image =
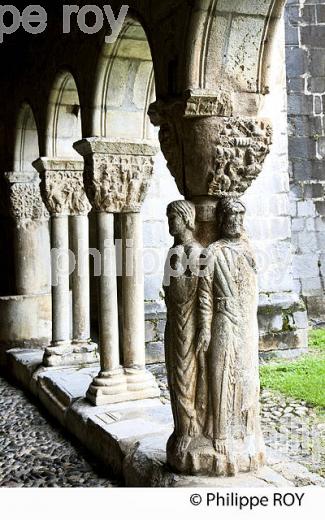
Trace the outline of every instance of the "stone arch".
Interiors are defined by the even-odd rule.
[[[32,173],[35,171],[32,165],[33,161],[39,156],[39,137],[37,125],[34,114],[30,104],[26,102],[24,102],[19,112],[17,120],[15,136],[14,151],[14,171]]]
[[[155,137],[155,132],[149,121],[147,114],[149,106],[155,97],[155,85],[153,64],[150,47],[143,26],[134,18],[128,17],[118,38],[114,44],[103,44],[99,60],[96,83],[95,104],[93,119],[93,135],[104,137],[111,137],[131,139],[146,139]]]
[[[80,158],[72,145],[82,137],[82,128],[80,102],[78,90],[76,82],[71,72],[65,70],[60,72],[57,76],[50,94],[47,121],[46,152],[46,156],[54,158]]]
[[[156,57],[151,51],[150,41],[147,36],[146,29],[137,16],[128,16],[117,40],[114,44],[102,43],[95,80],[96,89],[94,95],[92,121],[92,136],[133,141],[145,140],[157,141],[157,129],[151,124],[147,114],[150,104],[156,99]],[[166,206],[173,200],[180,197],[174,181],[166,167],[164,156],[160,153],[156,157],[153,176],[148,194],[142,208],[142,219],[144,242],[144,259],[145,283],[144,294],[145,302],[159,302],[164,264],[162,245],[167,248],[170,242],[166,218]],[[119,239],[121,217],[116,216],[115,236]],[[95,315],[95,301],[92,297],[93,322]],[[154,262],[155,268],[151,268]],[[93,225],[91,220],[91,230]]]
[[[259,57],[258,66],[257,93],[268,94],[270,87],[272,70],[273,70],[273,57],[274,44],[276,37],[279,21],[283,13],[283,10],[287,0],[272,0],[265,25]]]
[[[192,11],[192,18],[189,32],[187,70],[187,88],[211,90],[227,90],[235,95],[245,93],[249,95],[267,93],[268,72],[270,68],[271,52],[276,27],[286,0],[240,0],[197,0]]]

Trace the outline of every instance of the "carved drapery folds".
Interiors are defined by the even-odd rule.
[[[76,150],[85,157],[85,163],[84,180],[87,193],[94,209],[99,212],[116,213],[136,213],[140,211],[149,188],[153,170],[154,159],[157,149],[151,145],[143,142],[135,143],[98,139],[94,138],[81,141],[75,144]]]
[[[243,229],[245,208],[240,202],[227,197],[218,204],[217,212],[219,216],[220,238],[204,250],[195,238],[195,206],[186,200],[172,203],[168,209],[170,232],[176,241],[169,254],[165,274],[165,290],[167,310],[167,320],[165,338],[166,363],[174,421],[174,431],[167,443],[167,459],[172,468],[179,472],[197,475],[235,475],[239,472],[255,471],[265,460],[263,438],[260,425],[259,410],[258,343],[257,310],[258,297],[257,280],[254,256]]]
[[[268,121],[256,117],[234,116],[231,99],[227,92],[206,93],[203,95],[197,92],[189,92],[183,101],[157,102],[151,105],[149,112],[153,124],[161,127],[159,136],[162,150],[166,158],[168,167],[175,178],[179,190],[187,198],[191,199],[204,196],[222,197],[227,196],[236,197],[244,193],[261,171],[265,159],[269,151],[272,138],[272,128]]]
[[[9,184],[9,211],[15,222],[18,227],[24,226],[32,222],[37,221],[48,220],[49,216],[41,197],[39,181],[36,174],[11,172],[4,174]]]
[[[84,166],[82,161],[71,161],[52,159],[40,159],[33,164],[41,175],[41,185],[40,183],[42,197],[48,210],[51,215],[68,215],[72,216],[79,215],[86,215],[90,212],[91,207],[84,188],[83,177],[83,172]]]
[[[165,342],[166,362],[174,421],[174,431],[167,444],[167,461],[178,472],[197,475],[232,475],[257,469],[264,461],[264,446],[259,417],[258,337],[257,316],[258,290],[254,257],[243,227],[245,208],[238,199],[261,173],[264,161],[270,149],[272,134],[271,123],[257,117],[253,110],[247,115],[235,114],[231,96],[226,92],[193,92],[187,92],[183,100],[153,103],[149,111],[152,122],[159,127],[161,147],[179,189],[187,200],[174,203],[168,209],[170,231],[176,240],[165,267],[171,271],[170,282],[165,288],[167,311]],[[200,263],[201,270],[195,272],[188,268],[178,273],[176,256],[181,268],[190,254],[191,265]]]

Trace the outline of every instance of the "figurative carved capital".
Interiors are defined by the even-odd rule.
[[[218,131],[214,141],[215,149],[215,166],[214,171],[211,171],[208,180],[208,195],[223,197],[238,197],[248,189],[261,172],[265,158],[269,152],[269,148],[271,143],[272,133],[271,125],[265,121],[249,118],[225,118],[220,122]]]
[[[272,139],[272,128],[270,122],[256,117],[233,117],[230,96],[222,91],[219,96],[206,93],[200,96],[193,93],[184,101],[180,100],[165,102],[158,101],[150,107],[149,114],[154,125],[160,126],[159,137],[162,151],[167,161],[167,165],[173,176],[181,193],[188,198],[207,196],[218,197],[237,197],[246,191],[262,170],[264,160],[269,152]]]
[[[153,174],[154,156],[158,150],[150,144],[121,142],[106,140],[90,139],[76,143],[75,148],[85,159],[85,172],[84,176],[86,191],[94,209],[99,212],[118,213],[139,212],[149,189],[151,178]]]
[[[46,206],[51,215],[68,215],[73,216],[86,215],[90,212],[91,207],[85,191],[83,179],[83,162],[79,161],[45,160],[40,159],[34,163],[34,167],[41,173],[41,193]]]

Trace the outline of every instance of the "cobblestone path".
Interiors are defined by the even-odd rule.
[[[19,390],[0,377],[0,487],[115,487],[121,485],[113,479],[79,446],[76,450],[75,441],[70,442],[57,425],[53,426],[50,420],[42,415],[37,407]],[[305,403],[264,389],[261,393],[261,409],[262,425],[266,444],[296,462],[303,464],[311,471],[325,477],[325,415],[321,416]],[[153,365],[150,370],[157,377],[161,391],[161,400],[166,404],[169,400],[169,393],[164,365]]]
[[[82,449],[77,448],[61,433],[60,428],[52,425],[48,418],[44,418],[37,407],[19,390],[0,377],[0,487],[115,487],[120,485],[108,476],[89,455],[85,455]]]
[[[310,471],[325,477],[325,411],[321,414],[316,412],[313,407],[307,405],[306,402],[284,396],[279,393],[264,389],[261,392],[261,418],[264,437],[266,445],[287,457],[292,461],[303,464]],[[151,371],[158,380],[161,391],[161,399],[164,404],[170,400],[167,382],[165,365],[160,364],[150,366]]]

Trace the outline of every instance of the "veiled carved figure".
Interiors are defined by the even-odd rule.
[[[259,418],[258,332],[257,317],[258,291],[254,256],[243,228],[245,208],[239,201],[228,198],[220,201],[218,208],[220,239],[208,247],[205,253],[206,263],[197,277],[193,277],[192,291],[190,298],[179,282],[174,282],[179,291],[177,295],[179,306],[173,300],[167,299],[169,317],[167,349],[167,366],[172,397],[175,422],[175,432],[167,447],[168,460],[172,467],[178,471],[191,474],[234,475],[240,471],[254,470],[264,463],[264,447]],[[185,420],[190,416],[194,425],[189,432],[187,442],[174,442],[179,436],[178,424],[182,424],[175,412],[176,407]],[[183,401],[180,386],[174,383],[184,379],[188,384],[186,397]],[[187,343],[191,344],[190,364],[182,350]],[[186,307],[191,302],[191,321],[183,317]],[[172,292],[172,298],[177,297],[175,288]],[[174,334],[169,336],[171,330]]]
[[[197,384],[197,376],[196,347],[195,343],[197,324],[197,305],[198,273],[200,254],[203,247],[193,238],[193,232],[195,228],[195,207],[192,203],[185,201],[178,201],[169,205],[167,210],[170,232],[175,241],[166,262],[164,287],[167,309],[167,322],[165,334],[165,348],[168,377],[175,428],[172,436],[169,441],[169,451],[183,452],[190,443],[192,437],[198,434],[198,424],[195,406],[195,399]]]

